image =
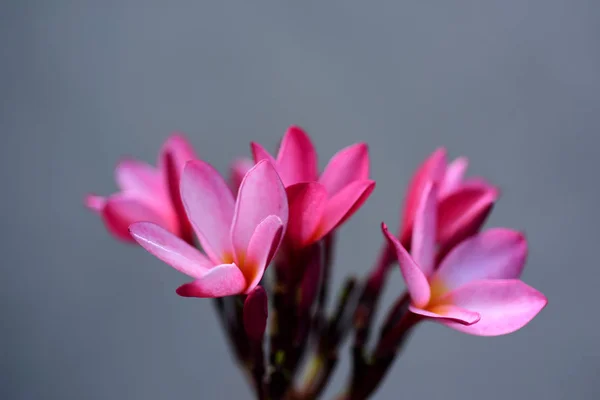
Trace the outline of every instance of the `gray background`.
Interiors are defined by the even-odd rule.
[[[0,3],[1,188],[0,399],[93,399],[250,398],[244,381],[230,361],[209,302],[178,298],[173,291],[185,278],[137,248],[113,241],[96,217],[83,208],[82,199],[89,190],[107,194],[114,189],[112,166],[124,154],[153,162],[161,143],[172,130],[185,131],[200,155],[223,171],[234,157],[248,154],[248,142],[255,139],[272,150],[288,125],[296,122],[309,130],[318,148],[322,165],[340,147],[361,140],[369,141],[377,188],[365,207],[343,228],[334,282],[351,272],[362,274],[374,259],[382,239],[378,224],[383,220],[395,228],[405,186],[416,165],[438,145],[447,145],[452,156],[467,155],[472,160],[471,172],[487,177],[504,188],[503,196],[489,223],[526,230],[532,253],[523,279],[547,294],[550,304],[529,326],[515,334],[496,338],[473,338],[433,324],[422,325],[376,398],[523,399],[593,399],[600,394],[598,324],[597,164],[600,77],[600,4],[596,1],[308,1],[13,1]],[[397,272],[385,296],[388,303],[403,289]],[[347,354],[332,386],[338,390],[344,382],[349,360]]]

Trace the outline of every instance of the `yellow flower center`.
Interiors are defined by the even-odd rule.
[[[432,309],[441,304],[440,300],[448,293],[448,288],[444,284],[442,280],[438,279],[434,279],[430,284],[430,299],[426,307],[423,307],[429,311],[433,311]]]
[[[223,263],[231,264],[235,264],[240,270],[244,276],[246,281],[247,285],[249,285],[255,280],[257,272],[257,267],[256,263],[251,260],[247,260],[245,252],[238,251],[235,255],[237,256],[237,263],[233,252],[228,252],[224,253],[221,257]]]

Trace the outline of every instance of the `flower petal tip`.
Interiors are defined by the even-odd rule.
[[[171,132],[171,133],[167,139],[164,144],[165,147],[177,146],[182,145],[182,144],[187,146],[188,145],[188,141],[184,133],[177,131],[173,131],[175,132]]]
[[[390,234],[389,233],[389,230],[387,224],[385,222],[381,222],[380,227],[381,225],[382,232],[386,235]]]
[[[305,129],[300,126],[296,124],[291,124],[293,125],[288,126],[285,135],[292,135],[296,136],[296,135],[304,137],[308,137],[308,135],[305,130]]]
[[[200,278],[209,270],[214,266],[202,253],[178,237],[169,232],[163,228],[151,222],[135,222],[129,225],[128,231],[131,237],[142,247],[147,251],[180,272],[194,278]]]
[[[159,160],[159,164],[167,172],[179,174],[181,170],[188,161],[196,159],[194,148],[184,134],[180,132],[173,132],[164,143],[161,149]],[[175,167],[176,171],[167,171],[170,167]],[[172,165],[168,166],[170,162]]]
[[[276,159],[278,170],[282,180],[286,186],[301,182],[316,181],[318,176],[317,165],[317,154],[313,144],[307,133],[300,127],[293,125],[287,129],[282,139]]]
[[[517,279],[509,279],[505,280],[482,280],[467,284],[456,290],[449,295],[455,305],[481,314],[481,319],[478,323],[468,326],[449,322],[447,325],[452,328],[470,334],[480,336],[499,336],[509,334],[521,329],[533,320],[546,306],[548,302],[547,298],[536,289]]]
[[[96,212],[101,212],[104,207],[106,203],[106,198],[93,194],[89,194],[85,196],[84,201],[84,205],[89,209]]]
[[[180,286],[176,289],[176,294],[180,296],[181,297],[187,297],[185,298],[196,297],[194,294],[194,290],[191,282],[187,283]]]
[[[440,146],[430,154],[425,163],[431,163],[436,169],[443,167],[442,171],[438,172],[443,173],[446,167],[448,155],[447,148],[444,146]]]

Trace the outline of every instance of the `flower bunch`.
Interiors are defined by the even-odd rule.
[[[120,191],[107,197],[88,195],[86,205],[101,217],[108,231],[120,240],[136,244],[191,279],[175,291],[182,297],[211,298],[236,360],[247,375],[258,399],[314,399],[320,396],[337,364],[339,346],[352,335],[352,372],[341,399],[363,400],[374,393],[414,327],[421,321],[433,321],[468,334],[484,336],[506,335],[523,327],[544,308],[548,300],[539,292],[519,279],[527,257],[527,242],[523,234],[503,227],[480,231],[499,196],[499,190],[483,178],[465,178],[468,160],[460,157],[448,164],[445,149],[437,149],[417,170],[409,186],[397,235],[382,222],[383,247],[374,265],[363,280],[350,277],[342,287],[332,313],[326,311],[334,254],[336,229],[358,211],[376,187],[370,176],[368,146],[362,142],[338,151],[320,174],[318,170],[317,153],[308,135],[296,125],[286,131],[275,158],[258,143],[251,144],[253,158],[234,161],[228,183],[214,167],[199,158],[181,134],[173,134],[162,147],[157,168],[137,160],[123,160],[116,166],[116,178]],[[396,262],[407,286],[388,312],[373,349],[366,348],[387,277]]]

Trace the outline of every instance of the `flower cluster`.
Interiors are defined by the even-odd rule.
[[[366,143],[350,145],[335,154],[319,174],[316,151],[308,135],[300,128],[292,125],[285,134],[275,158],[258,143],[251,144],[253,158],[234,161],[228,183],[215,168],[198,157],[182,135],[173,134],[162,147],[157,168],[137,160],[123,160],[116,166],[116,179],[120,191],[107,197],[88,195],[86,205],[101,217],[108,231],[122,241],[136,243],[162,261],[191,278],[176,290],[182,297],[212,298],[236,360],[247,372],[258,399],[314,399],[322,393],[337,363],[339,346],[354,334],[352,373],[342,399],[366,399],[377,389],[412,329],[421,321],[430,320],[471,335],[490,336],[504,335],[522,328],[547,305],[545,296],[519,279],[527,257],[527,241],[522,233],[501,227],[480,231],[499,196],[499,190],[483,178],[465,178],[468,160],[460,157],[448,164],[445,149],[437,149],[417,170],[409,186],[397,235],[382,222],[383,248],[373,267],[362,281],[348,278],[329,317],[326,309],[337,228],[357,212],[376,187],[369,175],[369,155]],[[373,350],[365,348],[387,277],[396,261],[407,288],[389,310]],[[268,322],[269,356],[265,356],[264,345]],[[270,277],[264,276],[271,263]],[[303,369],[303,380],[296,379]]]

